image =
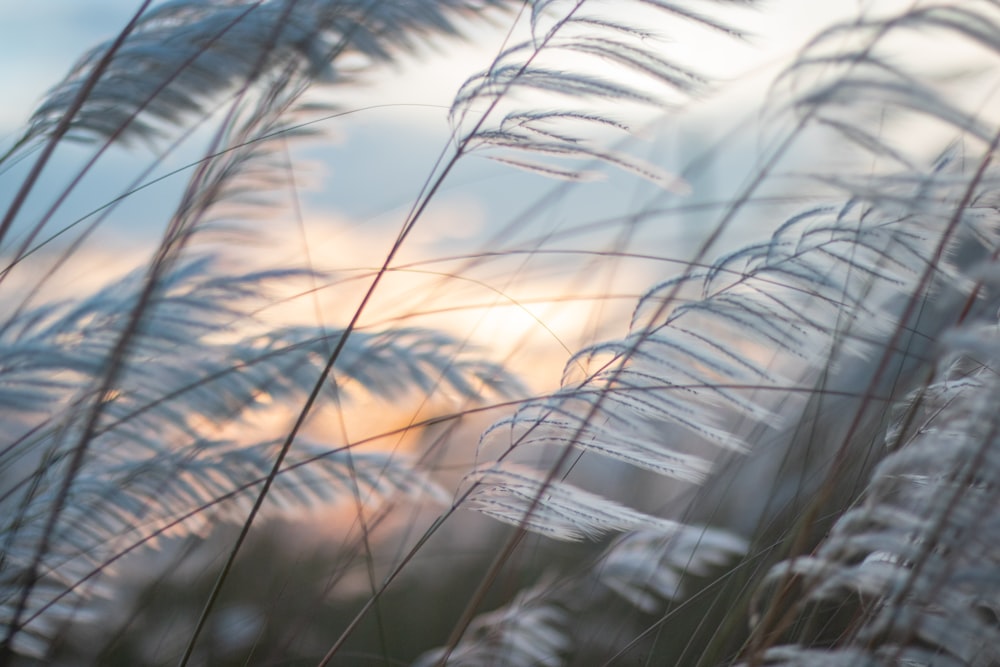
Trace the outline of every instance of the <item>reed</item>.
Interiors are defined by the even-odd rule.
[[[534,665],[654,664],[823,665],[992,665],[1000,662],[1000,597],[994,512],[998,482],[996,384],[997,182],[992,160],[1000,139],[990,77],[1000,50],[1000,2],[875,3],[814,36],[772,83],[760,115],[767,140],[747,182],[706,208],[709,224],[690,253],[650,245],[643,231],[675,222],[703,160],[672,171],[664,156],[631,143],[633,112],[662,114],[653,128],[725,91],[672,53],[664,38],[694,31],[742,41],[747,1],[509,0],[176,0],[141,3],[118,36],[91,51],[50,91],[0,161],[4,212],[0,225],[0,503],[2,664],[72,663]],[[339,110],[316,95],[359,86],[365,71],[405,60],[445,36],[458,39],[477,22],[512,27],[501,53],[458,89],[448,115],[452,134],[374,266],[348,281],[307,260],[292,266],[238,269],[296,184],[290,142],[317,144]],[[570,353],[557,387],[534,396],[497,350],[476,349],[461,332],[408,325],[422,310],[380,318],[381,298],[395,273],[440,272],[457,311],[469,307],[454,284],[471,283],[527,310],[513,293],[533,276],[524,265],[554,266],[567,257],[586,272],[614,272],[630,260],[658,260],[658,276],[636,297],[629,322],[601,322],[618,333]],[[514,224],[459,256],[414,263],[403,258],[464,165],[483,156],[555,184],[537,202],[514,190],[503,195],[526,204]],[[173,209],[152,212],[161,230],[129,274],[56,298],[68,266],[87,266],[108,216],[146,187],[179,146],[194,143],[200,157],[168,178],[181,186]],[[260,516],[302,517],[305,510],[331,506],[349,510],[344,541],[317,562],[269,547]],[[401,414],[398,428],[373,417],[372,436],[315,440],[319,416],[367,400]],[[97,210],[64,213],[112,154],[136,156],[136,179]],[[600,188],[598,177],[637,194],[610,218],[565,222],[562,201]],[[279,567],[308,592],[263,601],[287,610],[239,615],[244,583]],[[167,606],[173,557],[198,571],[178,624],[137,623]],[[336,323],[291,321],[271,310],[336,293]],[[111,608],[120,626],[94,654],[74,654],[73,633],[107,624]],[[88,151],[66,186],[54,189],[48,176],[68,145]],[[415,455],[370,445],[407,433],[421,434]],[[719,254],[751,222],[759,241]],[[796,212],[773,218],[763,206],[783,197]],[[476,444],[459,424],[489,418]],[[335,595],[352,580],[364,593]],[[480,540],[486,553],[464,559]]]

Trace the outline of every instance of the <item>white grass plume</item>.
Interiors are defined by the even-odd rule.
[[[536,0],[530,3],[530,39],[506,47],[486,70],[469,78],[456,93],[450,113],[462,152],[480,153],[503,163],[547,176],[574,181],[587,181],[600,175],[592,167],[600,163],[645,178],[668,189],[685,190],[684,181],[649,162],[608,146],[594,135],[606,131],[629,131],[628,123],[600,107],[636,105],[659,108],[673,98],[685,99],[703,90],[709,82],[690,68],[663,56],[658,47],[664,35],[621,19],[629,12],[648,11],[668,29],[684,29],[692,24],[738,37],[742,35],[719,18],[692,10],[682,5],[658,0],[629,0],[618,4],[614,13],[600,3]],[[623,73],[638,75],[638,83],[594,73],[593,62],[611,63]],[[572,55],[574,65],[549,64],[551,58]],[[528,106],[517,99],[526,92],[539,100]]]
[[[992,370],[983,366],[970,375],[956,367],[956,374],[914,394],[911,405],[904,405],[898,418],[911,426],[890,434],[888,445],[896,449],[875,470],[862,503],[843,514],[814,553],[789,560],[772,569],[758,602],[758,610],[765,609],[772,595],[781,595],[787,614],[802,618],[795,626],[803,630],[782,635],[785,646],[771,647],[762,655],[768,664],[813,665],[821,651],[810,647],[822,641],[831,664],[862,664],[991,665],[1000,660],[1000,631],[997,627],[998,600],[995,508],[997,501],[996,409],[989,397],[995,395]],[[829,620],[829,609],[839,604],[843,611],[839,619]],[[785,591],[793,585],[801,596],[792,602]],[[846,628],[840,619],[850,620]]]
[[[95,396],[92,388],[135,301],[139,274],[119,281],[74,304],[52,304],[23,312],[2,332],[4,354],[0,355],[4,394],[18,397],[0,410],[5,436],[0,462],[5,481],[0,503],[5,509],[0,531],[6,584],[0,592],[0,603],[8,620],[31,565],[30,556],[59,487],[70,453],[94,400],[103,400],[102,418],[89,443],[87,459],[73,481],[50,548],[41,563],[42,581],[30,598],[13,643],[15,649],[42,655],[45,637],[61,618],[73,616],[93,577],[120,555],[168,530],[170,534],[202,532],[210,519],[237,520],[272,464],[278,443],[212,437],[211,432],[235,425],[262,408],[299,401],[320,373],[328,346],[345,331],[298,328],[280,329],[229,343],[215,341],[219,333],[233,328],[267,282],[296,275],[288,271],[232,276],[214,276],[212,263],[205,258],[183,264],[164,278],[111,396]],[[408,392],[441,389],[465,398],[479,398],[485,386],[516,388],[500,366],[463,357],[459,343],[438,332],[405,329],[352,334],[331,389],[339,401],[351,400],[351,384],[390,399]],[[357,452],[334,445],[302,442],[286,463],[275,490],[276,507],[290,509],[358,494],[374,502],[400,492],[445,499],[442,491],[403,457]]]
[[[810,173],[844,200],[805,208],[766,239],[648,290],[622,338],[584,349],[568,365],[560,391],[525,405],[487,431],[480,450],[502,452],[472,471],[457,503],[526,530],[573,541],[627,531],[600,560],[606,586],[647,611],[680,594],[685,573],[701,574],[741,551],[745,540],[708,522],[742,533],[756,549],[776,532],[794,551],[758,592],[761,626],[739,659],[794,664],[994,664],[997,657],[992,472],[995,410],[991,410],[996,298],[960,268],[996,254],[996,176],[988,166],[1000,137],[988,119],[888,57],[883,43],[897,32],[933,28],[999,53],[997,2],[920,4],[895,15],[836,26],[813,41],[781,81],[792,84],[790,142],[806,127],[827,127],[893,167],[867,174]],[[95,295],[78,310],[54,305],[28,310],[3,329],[16,353],[4,368],[14,384],[4,387],[19,435],[9,446],[10,466],[36,466],[6,497],[16,507],[3,535],[9,579],[3,609],[21,650],[39,652],[50,629],[34,611],[76,585],[79,563],[105,563],[92,539],[169,525],[192,503],[213,502],[261,479],[274,455],[274,442],[244,445],[202,437],[185,416],[225,419],[253,410],[259,394],[296,396],[322,366],[323,333],[289,328],[227,346],[210,344],[199,327],[205,323],[171,311],[170,299],[245,296],[240,278],[215,284],[184,259],[188,242],[239,185],[236,178],[260,149],[212,162],[195,177],[161,247],[162,261],[148,273],[149,294]],[[58,140],[64,132],[111,141],[146,137],[252,80],[260,86],[234,106],[216,148],[229,150],[254,144],[286,129],[305,89],[326,69],[330,56],[350,50],[379,61],[426,30],[452,32],[448,17],[482,7],[482,3],[288,2],[168,2],[146,15],[110,62],[93,53],[45,102],[26,138]],[[466,82],[454,101],[458,156],[484,149],[502,161],[573,180],[587,176],[579,163],[597,160],[673,185],[653,167],[589,141],[595,130],[626,129],[623,122],[576,104],[591,99],[649,104],[660,98],[646,90],[545,64],[542,57],[561,50],[611,61],[686,96],[700,85],[696,74],[659,56],[647,31],[590,11],[594,3],[531,2],[531,39],[504,51],[490,69]],[[405,384],[439,386],[470,396],[502,373],[489,363],[452,361],[458,344],[438,334],[409,331],[362,334],[352,331],[335,371],[389,397],[401,386],[389,366],[409,363]],[[499,612],[471,621],[472,633],[424,660],[558,664],[569,652],[565,607],[535,589]],[[323,463],[290,468],[276,489],[280,502],[309,502],[357,480],[372,494],[436,490],[423,474],[392,461],[358,459],[345,478],[345,461],[332,450]],[[565,479],[574,460],[598,454],[646,470],[691,490],[692,505],[649,514],[584,490]],[[915,115],[956,131],[973,149],[965,162],[955,149],[926,170],[920,157],[871,126],[870,109]],[[32,563],[44,511],[81,411],[100,416],[55,535],[55,547]],[[100,113],[117,92],[99,86],[131,77],[127,56],[143,64],[166,29],[179,31],[185,67],[143,70],[136,97],[115,116]],[[75,341],[67,332],[102,324],[104,302],[110,313],[136,311],[138,328],[119,359],[113,337]],[[810,520],[824,494],[834,496],[835,526],[814,552],[804,556]],[[634,4],[720,30],[726,26],[676,3],[647,0]],[[817,604],[858,604],[846,627],[836,628]],[[518,108],[518,91],[540,92],[559,103],[541,110]],[[93,390],[109,356],[121,363],[107,392]],[[188,343],[201,352],[175,367],[160,362]],[[256,46],[218,68],[236,36]],[[26,614],[16,608],[25,570],[32,589]],[[105,503],[125,481],[137,491],[117,505]],[[67,114],[88,79],[98,92]],[[800,601],[780,590],[788,581],[806,586]],[[203,364],[204,374],[186,382],[184,362]],[[190,449],[166,448],[157,428]],[[221,474],[235,462],[247,468],[243,477]],[[873,480],[860,502],[858,475]],[[42,363],[34,361],[47,344],[55,351]],[[305,444],[298,456],[324,453]],[[37,420],[55,402],[62,411]]]
[[[337,66],[340,56],[357,54],[374,63],[390,61],[432,35],[458,33],[454,22],[457,17],[508,4],[500,0],[423,0],[401,3],[360,0],[212,0],[205,2],[169,0],[143,13],[121,46],[112,52],[113,42],[100,45],[82,57],[68,76],[49,93],[32,118],[28,138],[42,137],[56,129],[92,77],[98,77],[70,124],[70,136],[81,138],[149,139],[165,132],[191,114],[209,111],[223,95],[261,79],[303,77],[337,84],[352,77]]]

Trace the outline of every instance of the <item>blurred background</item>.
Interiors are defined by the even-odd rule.
[[[626,334],[634,302],[645,290],[684,269],[773,140],[766,103],[772,79],[819,27],[873,8],[875,2],[775,0],[756,9],[726,7],[729,20],[749,33],[743,42],[682,26],[663,26],[671,53],[718,83],[719,92],[663,110],[622,110],[637,136],[608,140],[676,175],[676,187],[663,189],[624,173],[604,169],[603,179],[573,187],[473,155],[462,159],[406,243],[358,327],[365,330],[408,325],[444,330],[511,368],[535,395],[554,390],[570,355],[585,345]],[[276,298],[265,320],[344,326],[399,232],[407,213],[453,139],[447,111],[461,82],[489,65],[509,36],[511,17],[495,14],[464,25],[467,38],[434,42],[398,65],[363,73],[356,83],[331,87],[318,98],[332,105],[331,117],[314,127],[320,135],[288,142],[281,188],[268,196],[274,206],[241,223],[254,232],[210,241],[233,266],[271,268],[297,266],[323,271],[323,278]],[[257,527],[195,657],[203,665],[314,665],[371,594],[372,584],[397,564],[440,507],[366,508],[361,514],[351,502]],[[139,144],[111,149],[48,224],[52,241],[10,275],[8,295],[43,285],[34,299],[72,298],[146,262],[209,132],[203,128],[172,150]],[[222,526],[208,541],[174,538],[121,565],[112,598],[95,603],[91,622],[69,628],[57,649],[55,664],[135,665],[169,663],[183,648],[235,528]],[[334,664],[405,664],[423,651],[443,643],[506,531],[481,517],[457,515],[427,544],[336,659]],[[0,1],[0,150],[7,150],[39,101],[86,50],[118,33],[138,4],[133,0],[37,0],[22,2]],[[337,442],[373,439],[369,446],[416,455],[434,450],[433,466],[446,488],[453,489],[477,456],[478,433],[510,408],[481,412],[458,423],[405,431],[406,424],[463,409],[452,401],[405,397],[391,404],[363,396],[347,405],[326,406],[308,426],[313,440]],[[790,189],[779,181],[762,190],[708,255],[707,260],[766,232],[814,194],[815,182]],[[532,539],[483,608],[489,608],[552,568],[594,552],[591,545],[568,546]],[[617,492],[615,498],[654,510],[670,496],[653,490],[644,475],[606,463],[580,473],[591,478],[592,490]],[[45,194],[67,184],[95,147],[63,145],[21,219],[30,222],[46,210]],[[125,198],[53,274],[59,250],[75,240],[100,208],[147,181],[153,184]],[[834,156],[838,148],[820,137],[799,143],[781,166],[790,171],[817,151]],[[18,164],[0,175],[0,206],[6,203],[29,164]],[[277,412],[259,427],[281,432],[292,415]],[[608,632],[626,633],[643,619],[633,616]],[[634,647],[636,655],[648,650],[655,637]]]

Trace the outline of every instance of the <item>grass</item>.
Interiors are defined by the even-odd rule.
[[[694,117],[722,88],[679,59],[662,35],[739,41],[747,3],[629,1],[620,15],[595,2],[222,0],[138,4],[130,22],[53,87],[0,161],[3,197],[0,350],[1,664],[492,664],[989,665],[1000,662],[996,521],[995,303],[997,126],[990,68],[1000,51],[1000,6],[993,2],[875,3],[817,34],[772,81],[761,111],[760,155],[745,182],[718,184],[715,201],[704,192],[706,169],[739,145],[734,133],[680,165],[630,139],[636,119]],[[361,85],[359,78],[484,24],[511,29],[495,60],[460,86],[448,114],[451,135],[406,206],[386,212],[362,250],[355,228],[323,241],[302,200],[300,148],[326,145],[321,131],[355,111],[323,102]],[[474,189],[482,157],[526,176],[483,171],[511,209],[505,226],[484,215],[488,237],[441,244],[472,212],[448,213],[449,198]],[[113,277],[103,266],[121,241],[117,216],[162,182],[172,207],[135,210],[156,240],[130,246],[129,271]],[[686,222],[704,226],[690,250],[659,230]],[[127,180],[115,184],[101,168],[129,163]],[[78,165],[63,186],[51,176],[71,157]],[[103,194],[92,211],[79,197],[94,188]],[[391,209],[380,188],[368,210]]]

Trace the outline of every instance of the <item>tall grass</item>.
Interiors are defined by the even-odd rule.
[[[143,1],[118,35],[89,53],[48,93],[0,161],[3,195],[0,351],[0,620],[5,628],[0,663],[559,665],[631,664],[988,665],[1000,663],[996,503],[996,242],[998,201],[992,160],[999,141],[991,77],[1000,48],[1000,2],[875,3],[813,37],[771,83],[761,110],[760,157],[746,179],[713,203],[699,190],[707,159],[737,146],[730,137],[679,166],[630,140],[630,120],[662,113],[650,129],[693,115],[724,88],[677,58],[663,36],[744,40],[745,2],[422,0],[404,3],[357,0]],[[362,83],[364,75],[482,23],[511,28],[498,56],[459,88],[448,113],[452,135],[368,268],[347,257],[324,263],[307,241],[300,263],[278,265],[251,248],[303,233],[292,142],[323,142],[322,129],[350,111],[322,102]],[[567,269],[558,302],[597,284],[595,340],[583,320],[562,374],[543,389],[499,349],[479,349],[449,314],[511,306],[529,313],[533,281]],[[483,156],[554,184],[538,199],[507,189],[519,208],[513,222],[452,256],[415,259],[409,253],[446,195],[470,183],[461,170]],[[143,211],[158,234],[126,275],[67,286],[68,276],[93,274],[115,210],[138,198],[174,160],[196,148],[199,157],[166,178],[177,185],[170,211]],[[95,211],[70,211],[107,160],[153,158]],[[624,318],[613,306],[622,273],[653,261]],[[690,252],[654,233],[698,211],[701,228]],[[63,187],[54,186],[50,173],[71,153],[81,164]],[[268,522],[266,516],[300,518],[296,537]],[[291,215],[296,232],[276,235],[268,226]],[[591,202],[618,194],[607,218]],[[564,205],[575,197],[592,204],[592,216]],[[413,301],[394,309],[383,295],[403,293]],[[734,240],[752,226],[757,240],[741,247]],[[401,275],[420,293],[392,291]]]

